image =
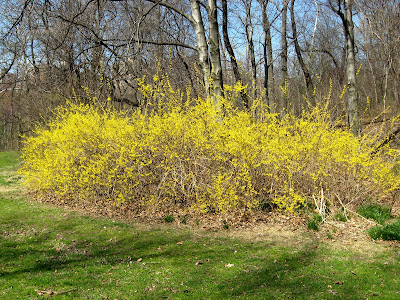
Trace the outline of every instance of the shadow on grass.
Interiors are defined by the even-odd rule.
[[[1,229],[3,234],[0,240],[0,260],[2,267],[0,271],[0,278],[9,281],[28,281],[30,285],[63,284],[56,274],[67,274],[71,286],[78,286],[83,290],[102,286],[100,282],[110,269],[121,269],[125,272],[133,272],[135,277],[141,276],[142,291],[153,282],[159,272],[170,278],[169,282],[160,284],[160,289],[142,294],[154,299],[163,294],[179,295],[184,298],[211,297],[229,298],[231,296],[239,296],[245,293],[265,295],[265,289],[270,290],[285,286],[284,278],[286,267],[293,272],[304,265],[311,265],[315,256],[314,252],[289,255],[284,251],[271,250],[269,243],[250,243],[204,236],[196,237],[189,231],[176,230],[172,227],[158,230],[140,231],[133,226],[121,225],[110,220],[85,218],[74,215],[62,219],[54,214],[54,210],[42,211],[40,215],[33,215],[27,225],[21,216],[36,208],[22,203],[15,211],[15,215],[9,212],[8,220],[13,224]],[[175,286],[174,292],[164,292],[167,285]],[[233,268],[225,267],[230,263],[234,264]],[[251,270],[255,265],[256,271]],[[296,283],[289,287],[294,288]]]
[[[373,284],[379,287],[380,281],[374,278],[368,282],[351,271],[358,268],[363,272],[370,268],[360,261],[351,264],[331,256],[332,252],[321,249],[319,244],[302,244],[301,248],[281,247],[266,241],[253,243],[230,239],[216,238],[209,234],[196,235],[193,231],[177,229],[172,226],[145,231],[126,224],[106,219],[84,217],[58,209],[29,204],[20,200],[3,200],[0,212],[6,221],[0,224],[0,291],[2,281],[15,286],[21,284],[42,288],[54,286],[65,289],[72,287],[78,288],[72,298],[89,297],[95,292],[103,291],[108,296],[93,298],[132,299],[136,298],[157,299],[163,298],[212,299],[226,299],[235,298],[254,299],[293,298],[298,299],[359,298],[359,294]],[[393,271],[389,265],[383,273],[378,262],[374,267],[382,274]],[[134,288],[138,294],[132,294]]]

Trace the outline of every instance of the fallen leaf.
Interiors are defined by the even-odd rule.
[[[177,243],[178,245],[182,245],[183,243],[183,241],[178,241]]]
[[[68,293],[77,289],[74,288],[72,289],[66,290],[58,292],[57,292],[50,290],[35,290],[36,293],[41,296],[46,295],[58,295]]]
[[[337,292],[333,290],[329,290],[330,293],[334,295],[335,295],[339,294]]]
[[[229,264],[231,263],[227,264],[226,263],[225,267],[230,268],[234,266],[234,264]]]
[[[202,265],[203,263],[204,262],[200,260],[198,261],[197,261],[195,265]]]
[[[137,259],[137,262],[141,262],[142,260],[142,258]]]
[[[336,281],[335,284],[339,285],[343,285],[343,282],[339,281]]]
[[[53,295],[54,293],[54,291],[39,290],[35,290],[36,293],[41,296],[44,295]]]

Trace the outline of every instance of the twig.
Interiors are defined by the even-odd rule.
[[[354,211],[350,210],[349,210],[350,212],[355,214],[362,218],[363,219],[369,222],[379,226],[383,226],[383,225],[376,222],[368,219],[364,217],[358,213]]]
[[[376,222],[372,221],[368,219],[356,212],[352,210],[346,208],[342,202],[337,194],[335,193],[336,196],[339,201],[345,210],[347,210],[352,213],[355,214],[365,220],[376,225],[382,226],[384,226]],[[345,215],[348,221],[348,219],[346,213],[345,214]]]
[[[45,291],[47,290],[35,290],[35,292],[39,295],[52,295],[52,296],[68,293],[72,291],[76,290],[76,288],[73,288],[68,290],[57,292],[51,290]]]
[[[343,209],[343,211],[347,221],[349,221],[349,219],[346,212],[347,208],[346,207],[343,203],[338,195],[338,194],[335,193],[335,195],[339,201]]]

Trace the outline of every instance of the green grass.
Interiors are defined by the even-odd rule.
[[[369,205],[362,206],[357,209],[357,212],[361,215],[366,218],[375,220],[378,223],[383,225],[391,216],[391,212],[390,208],[376,204],[367,204]]]
[[[14,168],[17,164],[19,162],[20,156],[20,152],[14,151],[9,151],[7,152],[0,152],[0,168],[6,168],[10,167]]]
[[[337,212],[334,216],[334,220],[341,222],[347,222],[348,220],[348,218],[345,212],[345,211],[342,210],[342,211]]]
[[[175,221],[175,219],[173,215],[167,215],[163,218],[165,223],[171,223]]]
[[[20,161],[20,152],[12,151],[8,152],[0,152],[0,186],[10,186],[19,182],[21,178],[22,177],[16,174],[15,175],[15,171]]]
[[[311,230],[318,231],[319,229],[319,227],[322,221],[323,220],[321,215],[317,214],[313,214],[307,221],[306,224],[308,229]]]
[[[400,241],[400,219],[399,219],[394,222],[390,224],[386,224],[383,226],[376,226],[372,227],[368,230],[368,234],[374,239],[392,240],[396,240]]]
[[[362,299],[367,298],[398,299],[400,295],[400,268],[399,249],[390,248],[375,252],[364,252],[333,247],[331,242],[319,242],[313,234],[300,245],[285,241],[279,242],[272,240],[254,241],[224,237],[224,230],[217,234],[192,229],[188,226],[180,228],[172,224],[146,226],[100,217],[90,217],[60,208],[38,203],[29,203],[19,193],[0,193],[0,299],[49,299],[49,295],[41,296],[37,293],[66,292],[54,296],[54,299],[279,299],[287,298],[300,299]]]

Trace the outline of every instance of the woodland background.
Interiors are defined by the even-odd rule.
[[[399,114],[400,88],[400,4],[398,0],[276,0],[240,0],[220,1],[172,0],[168,1],[146,0],[8,0],[0,3],[0,132],[0,150],[20,149],[21,135],[29,135],[35,123],[48,121],[51,110],[69,99],[88,99],[85,89],[100,103],[110,98],[118,109],[135,109],[146,106],[146,100],[138,90],[138,78],[151,81],[155,74],[167,74],[172,87],[182,89],[191,85],[193,95],[204,93],[203,85],[212,93],[224,93],[224,84],[233,85],[240,80],[248,91],[236,105],[244,110],[253,99],[260,97],[275,113],[290,111],[298,115],[306,108],[320,102],[329,103],[333,120],[345,119],[349,96],[344,94],[348,85],[348,48],[346,44],[346,13],[350,8],[354,29],[354,41],[356,84],[356,102],[362,124],[381,114],[384,118]],[[200,29],[204,29],[203,40]]]

